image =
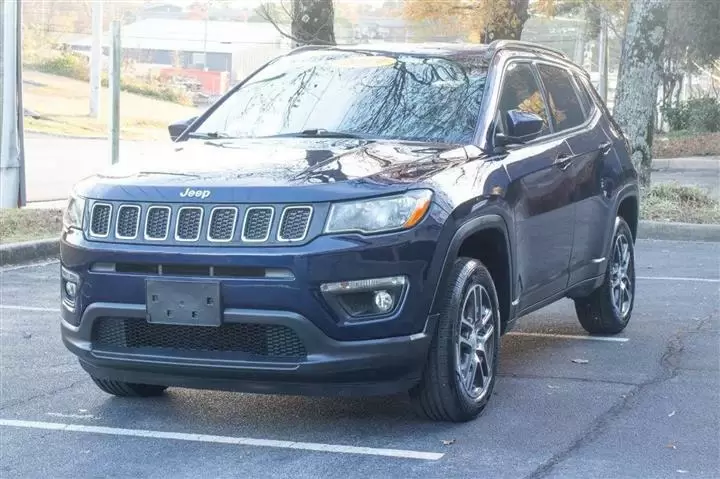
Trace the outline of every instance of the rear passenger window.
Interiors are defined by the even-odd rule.
[[[548,100],[552,117],[556,131],[562,131],[573,128],[580,125],[586,120],[577,94],[569,73],[562,68],[540,64],[538,70],[542,81],[548,94]]]
[[[509,66],[505,73],[498,107],[500,115],[499,131],[506,131],[504,123],[506,118],[507,111],[512,110],[519,110],[537,114],[545,120],[545,126],[540,136],[550,133],[545,102],[541,90],[530,65],[526,63],[514,63]]]

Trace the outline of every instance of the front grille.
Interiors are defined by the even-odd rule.
[[[111,205],[102,203],[97,203],[93,206],[91,218],[90,232],[93,236],[102,237],[108,236],[110,227],[112,207]]]
[[[233,207],[219,207],[214,209],[211,214],[208,235],[208,239],[212,241],[229,241],[233,238],[235,229],[237,214],[237,209]]]
[[[312,208],[308,207],[289,207],[284,210],[278,235],[279,241],[299,241],[304,239],[307,233],[312,212]]]
[[[303,358],[307,355],[303,343],[292,329],[279,325],[249,324],[225,324],[219,327],[185,326],[164,325],[147,323],[144,319],[100,318],[93,327],[92,339],[94,347],[100,349],[107,347],[129,349],[156,349],[171,350],[175,352],[185,351],[208,352],[237,352],[257,356],[281,358]]]
[[[145,238],[153,240],[163,240],[167,238],[170,218],[170,208],[162,206],[153,206],[148,209],[145,228]]]
[[[198,207],[180,207],[177,217],[176,234],[176,240],[183,241],[197,241],[200,236],[200,232],[202,224],[203,209]]]
[[[121,239],[132,239],[137,236],[140,217],[140,207],[135,205],[124,205],[119,208],[116,227],[116,236]]]
[[[274,210],[270,207],[254,207],[248,209],[246,213],[242,236],[243,241],[256,241],[260,242],[268,240]]]

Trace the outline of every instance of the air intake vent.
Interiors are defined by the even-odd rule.
[[[252,242],[262,242],[268,239],[274,211],[272,207],[252,207],[247,210],[243,227],[242,240]]]
[[[199,240],[202,223],[203,209],[199,207],[181,207],[178,212],[175,239],[179,241],[195,241]]]
[[[119,208],[116,227],[116,237],[120,239],[135,239],[138,233],[141,207],[135,205],[124,205]]]
[[[90,235],[98,237],[104,237],[108,236],[110,227],[110,222],[112,210],[112,205],[101,203],[95,203],[92,210],[92,215],[90,229]]]
[[[162,240],[166,239],[168,235],[171,208],[164,206],[151,206],[148,210],[145,228],[145,238],[151,240]]]
[[[210,224],[208,232],[208,239],[211,241],[229,241],[233,238],[235,230],[237,214],[237,209],[233,207],[218,207],[213,209],[210,218]]]
[[[281,220],[278,236],[278,241],[301,241],[306,237],[312,214],[312,207],[289,207],[284,210]]]

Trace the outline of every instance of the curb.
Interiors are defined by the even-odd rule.
[[[666,222],[652,221],[643,220],[639,222],[637,235],[638,239],[672,240],[683,241],[720,242],[720,225],[716,224],[697,224]]]
[[[720,170],[720,158],[714,157],[689,157],[685,158],[652,159],[652,171],[658,171],[670,169],[687,170],[703,170],[707,169],[712,170]]]
[[[47,240],[31,241],[25,242],[4,244],[0,245],[0,266],[23,263],[27,263],[52,257],[58,256],[59,252],[59,239],[51,239]]]

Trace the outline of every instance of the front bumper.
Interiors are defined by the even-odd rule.
[[[145,304],[94,303],[85,309],[79,326],[75,326],[62,319],[62,340],[69,350],[78,356],[84,369],[96,377],[135,383],[248,392],[317,395],[389,394],[408,390],[420,380],[431,338],[426,332],[404,336],[358,341],[339,341],[328,337],[308,319],[295,313],[257,310],[225,309],[222,324],[246,324],[288,327],[301,339],[305,352],[302,358],[261,358],[226,352],[168,350],[145,348],[116,348],[94,342],[93,329],[97,322],[107,318],[123,318],[128,321],[145,322]],[[72,314],[64,306],[63,315]]]

